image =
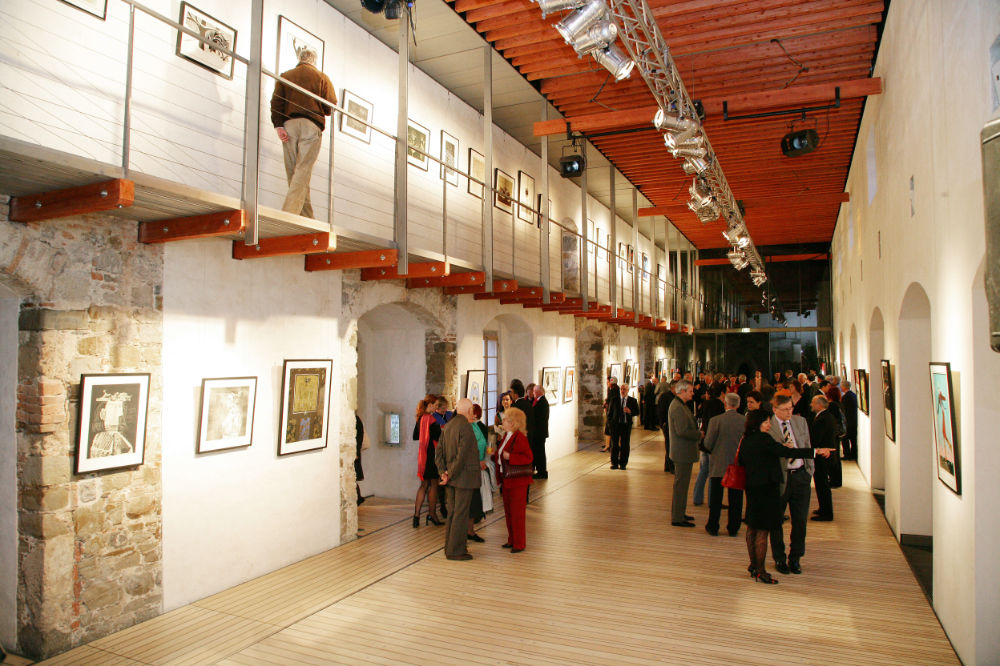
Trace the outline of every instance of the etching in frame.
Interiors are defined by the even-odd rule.
[[[470,147],[468,150],[468,156],[469,172],[472,178],[468,179],[468,185],[467,189],[468,193],[482,200],[486,181],[485,162],[485,158],[481,153]],[[475,182],[473,178],[479,181]]]
[[[278,25],[278,37],[276,59],[276,73],[281,74],[296,67],[299,61],[298,54],[303,47],[309,47],[317,53],[317,60],[316,67],[322,72],[324,67],[324,56],[325,44],[323,40],[296,24],[285,16],[279,14]]]
[[[519,170],[518,175],[518,218],[526,222],[534,223],[534,215],[532,208],[535,203],[535,183],[534,178],[525,172]]]
[[[351,115],[366,121],[362,122],[344,113],[340,113],[340,131],[345,134],[365,143],[370,143],[372,130],[370,126],[373,112],[373,105],[349,90],[344,89],[342,98],[343,108]]]
[[[563,394],[563,403],[571,402],[575,396],[575,366],[567,366],[564,371]]]
[[[550,405],[559,404],[561,367],[543,367],[541,371],[541,384],[543,388],[546,399]]]
[[[313,360],[285,360],[283,366],[280,414],[278,455],[282,456],[326,447],[329,424],[330,385],[332,359]]]
[[[428,159],[426,155],[429,151],[429,130],[423,126],[410,119],[407,128],[407,161],[416,167],[426,171],[428,170]]]
[[[442,164],[440,170],[440,177],[449,184],[457,187],[458,183],[458,172],[455,170],[459,168],[459,140],[445,131],[441,129],[441,143],[440,152]]]
[[[79,422],[77,446],[76,467],[77,474],[141,465],[144,460],[144,456],[150,377],[150,373],[123,373],[119,374],[85,374],[81,377]]]
[[[608,376],[615,378],[616,382],[620,384],[623,380],[622,369],[621,363],[612,363],[609,367]]]
[[[107,0],[61,0],[66,4],[98,18],[102,20],[106,20],[107,12]]]
[[[961,473],[958,436],[955,415],[955,407],[950,363],[944,362],[929,362],[933,419],[933,435],[935,447],[935,457],[938,479],[957,495],[961,495]]]
[[[513,212],[515,183],[512,177],[500,169],[496,167],[494,177],[494,187],[495,191],[494,202],[495,207],[509,214]]]
[[[180,4],[180,17],[178,21],[182,26],[199,34],[209,42],[200,41],[178,30],[177,37],[176,54],[228,80],[233,80],[235,61],[231,56],[216,49],[216,45],[235,52],[237,31],[229,26],[183,0]]]
[[[206,378],[202,380],[201,395],[201,406],[196,453],[204,453],[251,446],[252,442],[257,377],[233,377],[231,378]]]
[[[469,370],[467,372],[465,397],[482,407],[484,397],[486,374],[486,370]]]

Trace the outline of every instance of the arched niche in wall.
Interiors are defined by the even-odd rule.
[[[896,444],[899,449],[899,528],[897,533],[901,539],[907,536],[932,536],[932,491],[934,482],[931,402],[928,363],[932,360],[931,307],[927,294],[919,283],[911,283],[905,293],[900,310],[898,329],[899,358],[889,360],[895,371],[896,419]],[[872,369],[872,393],[881,392],[882,385],[880,369],[875,365]],[[871,419],[884,419],[884,413],[872,409]]]
[[[880,309],[876,307],[871,314],[868,335],[868,353],[867,370],[869,374],[869,415],[867,419],[867,438],[861,437],[863,417],[859,417],[859,439],[866,440],[863,444],[859,441],[859,463],[864,471],[867,466],[867,477],[872,488],[884,490],[886,486],[885,475],[886,447],[891,444],[884,435],[883,403],[882,391],[872,389],[881,386],[876,374],[881,359],[885,358],[884,345],[884,321]],[[861,367],[860,359],[852,355],[853,367]]]
[[[383,304],[362,315],[358,321],[358,363],[357,397],[358,413],[364,424],[371,446],[361,455],[365,479],[360,484],[363,495],[402,499],[412,498],[416,486],[417,444],[412,438],[416,403],[427,393],[428,361],[425,342],[428,326],[422,319],[431,317],[427,312],[413,313],[419,306],[408,304]],[[400,414],[400,441],[398,445],[386,443],[385,416],[391,413]]]
[[[497,374],[498,388],[501,392],[509,386],[512,379],[520,379],[525,386],[539,381],[540,368],[535,368],[533,360],[534,332],[526,320],[515,314],[501,314],[489,321],[483,328],[484,337],[488,334],[495,334],[497,341]]]

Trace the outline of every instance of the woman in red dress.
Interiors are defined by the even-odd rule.
[[[528,487],[532,484],[531,467],[533,456],[526,434],[526,415],[520,408],[510,407],[504,411],[503,426],[507,433],[497,448],[500,464],[501,487],[508,535],[507,543],[502,546],[510,549],[513,554],[523,551],[526,545],[525,524]],[[515,466],[527,466],[525,475],[509,476],[512,471],[516,471]]]
[[[416,410],[416,421],[413,438],[419,440],[418,457],[418,477],[421,482],[416,495],[412,527],[417,528],[420,523],[420,515],[425,496],[428,502],[427,524],[440,525],[444,523],[437,517],[436,510],[438,503],[439,474],[435,462],[435,454],[437,443],[441,435],[441,428],[433,415],[438,398],[431,393],[418,403]]]

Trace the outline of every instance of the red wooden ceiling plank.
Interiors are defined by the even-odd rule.
[[[531,9],[538,11],[529,0],[503,0],[503,1],[483,7],[467,10],[464,14],[464,19],[471,24],[475,24],[493,18],[507,15],[517,13],[524,10]]]

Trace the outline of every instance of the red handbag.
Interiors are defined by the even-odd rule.
[[[727,488],[739,490],[745,490],[746,486],[746,470],[744,466],[738,464],[739,452],[743,439],[739,444],[733,463],[729,464],[721,481],[721,485]]]

